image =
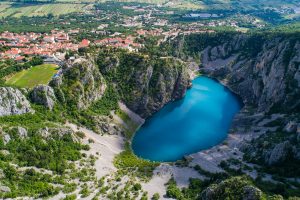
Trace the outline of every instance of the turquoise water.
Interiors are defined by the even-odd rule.
[[[185,156],[202,150],[207,149],[220,143],[227,137],[227,133],[230,127],[233,117],[241,108],[241,102],[236,96],[220,83],[212,79],[205,77],[198,77],[193,82],[193,87],[187,91],[186,96],[182,99],[168,104],[150,118],[146,120],[145,124],[139,129],[133,138],[132,143],[132,149],[137,156],[154,161],[175,161],[181,159]]]

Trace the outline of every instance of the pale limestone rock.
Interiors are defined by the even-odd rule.
[[[15,115],[23,114],[26,113],[33,112],[33,110],[32,110],[29,102],[26,98],[21,92],[20,90],[14,88],[8,87],[0,87],[0,116]]]

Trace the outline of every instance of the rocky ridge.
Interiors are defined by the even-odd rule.
[[[30,97],[31,97],[32,102],[38,104],[42,105],[51,110],[53,109],[56,99],[54,92],[54,91],[50,86],[44,85],[39,85],[35,87],[31,93]]]

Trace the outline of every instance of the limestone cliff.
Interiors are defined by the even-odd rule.
[[[20,90],[14,88],[8,87],[0,87],[0,116],[15,115],[16,115],[32,112],[34,111],[32,110],[29,102]]]
[[[175,41],[175,45],[186,47],[176,51],[177,55],[185,59],[189,56],[195,55],[199,55],[201,63],[200,69],[203,73],[218,79],[228,86],[236,93],[240,95],[246,105],[251,105],[256,107],[258,112],[267,112],[271,110],[275,112],[282,110],[286,111],[299,109],[300,103],[300,38],[296,35],[272,35],[268,36],[263,34],[226,34],[225,33],[213,35],[194,35],[182,38]]]
[[[105,82],[101,74],[92,59],[79,59],[69,66],[64,67],[62,75],[58,77],[51,81],[50,85],[54,88],[55,94],[59,101],[68,105],[69,106],[74,106],[78,109],[85,109],[89,107],[93,103],[100,99],[103,95],[106,88]]]
[[[213,76],[218,77],[225,81],[228,86],[234,91],[240,95],[246,104],[253,104],[257,106],[257,112],[267,112],[272,109],[290,111],[299,108],[300,102],[299,98],[300,94],[300,40],[294,40],[277,37],[265,40],[261,45],[261,49],[257,49],[254,55],[248,55],[244,53],[246,46],[252,38],[244,38],[245,42],[241,38],[237,36],[232,40],[221,45],[213,47],[207,47],[204,51],[202,57],[202,65],[203,69]]]
[[[56,99],[54,92],[54,91],[50,86],[44,85],[37,85],[32,91],[30,95],[32,101],[37,104],[42,105],[51,110],[53,109]]]
[[[101,71],[107,79],[109,79],[116,87],[122,99],[129,108],[140,115],[144,118],[148,117],[163,107],[167,103],[172,100],[179,99],[183,97],[190,83],[186,66],[181,62],[171,57],[161,58],[150,58],[147,56],[135,53],[113,52],[103,52],[99,54],[98,63]]]

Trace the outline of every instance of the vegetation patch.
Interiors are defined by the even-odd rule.
[[[143,178],[148,178],[152,176],[153,171],[159,164],[159,163],[146,160],[138,158],[131,150],[129,142],[128,141],[125,145],[125,150],[116,156],[114,160],[114,165],[119,169],[127,174],[129,173],[127,172],[133,172],[137,176]]]

